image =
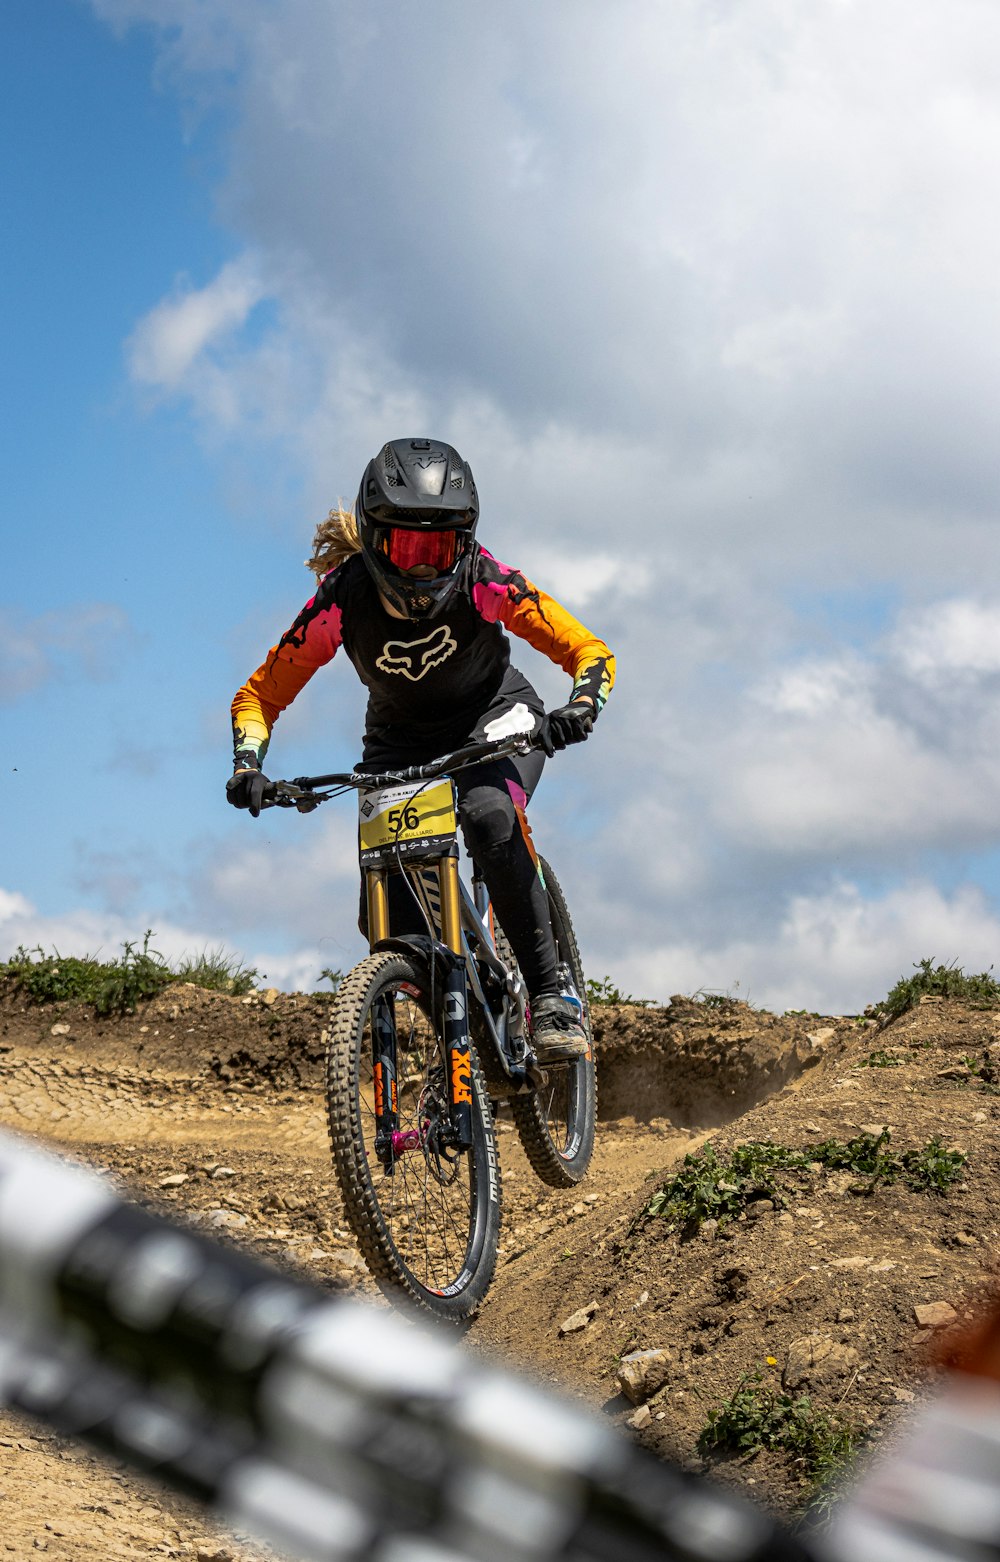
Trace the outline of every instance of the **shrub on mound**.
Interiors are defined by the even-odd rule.
[[[207,989],[241,996],[253,990],[258,972],[220,950],[203,952],[171,967],[158,952],[149,947],[153,931],[147,930],[142,942],[124,941],[120,957],[104,962],[93,956],[63,957],[57,951],[47,955],[39,945],[30,951],[21,945],[10,960],[0,964],[0,983],[10,983],[32,1003],[72,1001],[92,1004],[100,1017],[115,1013],[134,1013],[139,1002],[156,997],[170,982],[192,982]]]

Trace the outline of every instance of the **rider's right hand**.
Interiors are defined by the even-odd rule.
[[[226,791],[228,802],[237,808],[249,809],[252,817],[259,817],[264,792],[271,784],[262,771],[248,768],[236,772],[227,782]]]

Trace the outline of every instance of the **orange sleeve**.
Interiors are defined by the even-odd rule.
[[[236,694],[231,707],[234,752],[238,769],[246,761],[261,763],[267,750],[273,726],[281,712],[287,708],[319,667],[330,661],[341,643],[341,617],[339,608],[330,600],[330,593],[321,587],[263,662]]]
[[[564,669],[573,679],[572,699],[582,694],[591,698],[599,712],[615,684],[615,659],[606,643],[572,616],[558,601],[541,590],[517,571],[502,565],[481,549],[473,600],[480,614],[489,621],[499,621],[510,631]]]

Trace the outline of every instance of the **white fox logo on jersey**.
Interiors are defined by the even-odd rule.
[[[376,662],[377,669],[390,674],[400,674],[413,681],[419,681],[427,672],[447,659],[457,650],[457,643],[451,634],[449,626],[440,624],[432,633],[420,640],[411,642],[395,641],[387,642]]]

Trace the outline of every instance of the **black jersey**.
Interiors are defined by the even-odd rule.
[[[478,548],[468,574],[436,618],[415,621],[395,618],[387,611],[361,556],[356,554],[323,578],[317,591],[232,703],[236,753],[263,759],[274,722],[317,669],[343,648],[369,692],[363,758],[383,764],[419,763],[466,742],[530,728],[544,710],[539,695],[511,662],[507,628],[563,667],[574,679],[574,693],[588,693],[599,710],[613,682],[614,661],[607,647],[525,577]]]

